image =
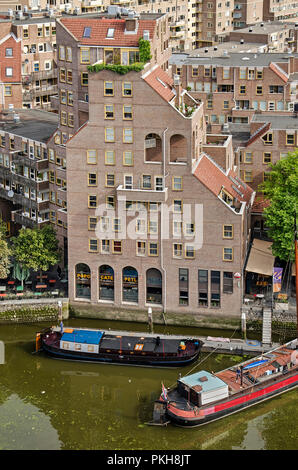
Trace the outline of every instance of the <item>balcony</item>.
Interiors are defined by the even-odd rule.
[[[117,186],[117,200],[137,201],[144,202],[157,202],[162,203],[167,201],[168,195],[168,188],[164,188],[163,190],[141,189],[137,188],[129,189],[124,188],[123,185]]]
[[[12,160],[14,163],[24,165],[37,170],[39,171],[48,169],[48,160],[46,159],[41,160],[33,159],[29,158],[28,155],[27,155],[22,152],[17,152],[19,153],[14,153],[12,156]]]
[[[49,181],[47,180],[35,180],[20,174],[14,173],[8,168],[2,167],[0,167],[0,176],[2,176],[8,179],[13,183],[28,186],[38,191],[42,191],[48,189],[49,187]]]
[[[43,219],[39,216],[37,220],[30,217],[29,213],[19,210],[17,211],[12,211],[11,214],[11,220],[15,223],[24,226],[28,228],[33,228],[40,227],[42,224],[50,222],[46,219]]]

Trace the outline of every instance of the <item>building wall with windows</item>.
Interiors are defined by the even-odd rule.
[[[7,109],[10,107],[19,108],[22,106],[21,70],[21,46],[20,42],[11,32],[11,23],[1,23],[0,28],[4,25],[3,29],[0,33],[0,61],[1,65],[0,72],[0,110]]]
[[[296,54],[291,55],[262,53],[257,54],[247,53],[231,53],[224,56],[210,58],[211,51],[207,57],[197,58],[189,56],[182,63],[179,57],[175,60],[175,55],[171,58],[172,66],[172,73],[179,73],[183,86],[188,88],[194,97],[204,102],[206,119],[210,127],[211,132],[217,132],[226,123],[246,124],[250,123],[255,113],[264,113],[272,111],[291,112],[297,96],[297,82],[296,78],[297,62]]]
[[[107,71],[89,74],[89,121],[66,143],[67,171],[69,284],[71,300],[134,309],[145,309],[150,305],[167,311],[230,315],[238,315],[241,301],[241,286],[234,278],[234,272],[241,272],[247,244],[247,231],[246,220],[252,192],[247,185],[241,187],[246,196],[239,191],[237,180],[231,178],[208,156],[200,151],[206,140],[203,107],[197,103],[192,114],[188,115],[184,105],[190,97],[182,89],[176,88],[176,97],[182,96],[183,100],[176,109],[172,84],[160,67],[139,73],[131,72],[123,76]],[[221,188],[234,180],[237,185],[238,208],[234,207],[236,198]],[[202,233],[202,247],[195,248],[193,239],[195,230]],[[199,204],[200,217],[195,220],[194,211],[184,223],[189,208],[195,209],[195,204]],[[210,187],[211,181],[217,181],[215,187]],[[169,209],[169,223],[165,223]]]
[[[261,195],[262,193],[258,187],[266,178],[270,177],[270,169],[269,164],[274,164],[287,156],[288,152],[292,152],[296,150],[298,145],[297,137],[298,125],[297,120],[294,114],[288,115],[269,114],[262,116],[255,115],[251,124],[251,137],[245,144],[240,146],[238,150],[239,165],[241,177],[248,184]]]

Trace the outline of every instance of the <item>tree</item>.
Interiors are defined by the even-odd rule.
[[[294,230],[296,211],[298,211],[298,149],[293,152],[289,153],[287,157],[280,160],[276,163],[270,165],[271,171],[268,178],[260,187],[270,204],[265,208],[263,213],[266,226],[269,230],[269,236],[273,239],[272,248],[273,255],[285,261],[294,261]]]
[[[31,269],[34,271],[47,271],[52,266],[58,263],[61,257],[55,232],[52,226],[47,225],[40,229],[26,229],[22,228],[19,232],[18,236],[12,238],[12,249],[15,260],[18,264],[21,270],[24,269]]]
[[[9,273],[10,267],[10,256],[11,252],[5,239],[5,230],[6,232],[5,226],[1,221],[0,224],[0,278],[2,279],[6,279]]]

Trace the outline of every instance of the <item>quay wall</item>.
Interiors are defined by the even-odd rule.
[[[30,299],[14,300],[0,301],[0,324],[17,323],[28,323],[37,322],[56,321],[61,317],[66,320],[69,316],[69,303],[67,298],[56,298],[54,299],[48,298],[42,299]]]

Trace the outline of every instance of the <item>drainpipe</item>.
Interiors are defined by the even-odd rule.
[[[163,210],[163,202],[161,205],[161,222],[160,243],[161,247],[160,252],[160,258],[161,268],[163,272],[164,285],[163,296],[163,312],[166,313],[166,304],[167,286],[166,271],[164,267],[163,245],[163,225],[164,221]],[[163,154],[163,181],[164,189],[165,189],[166,167],[166,154],[165,135],[168,129],[167,127],[163,132],[162,150]]]

